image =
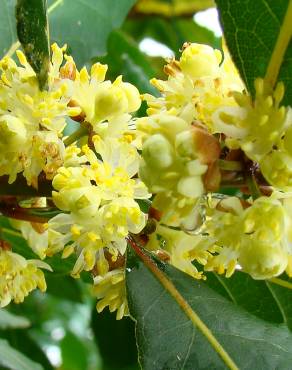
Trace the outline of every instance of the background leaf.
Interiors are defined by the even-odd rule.
[[[0,339],[0,365],[7,367],[8,369],[15,370],[42,370],[43,368],[41,365],[36,363],[37,362],[32,361],[21,353],[11,347],[7,341],[5,340]]]
[[[9,48],[17,39],[15,23],[14,9],[16,0],[1,0],[0,3],[0,58],[7,52]]]
[[[105,54],[106,50],[106,41],[112,29],[117,28],[121,25],[129,10],[135,2],[135,0],[73,0],[63,0],[52,12],[49,18],[50,25],[51,39],[61,45],[67,43],[70,51],[78,65],[80,66],[88,62],[95,56]]]
[[[135,85],[141,93],[147,93],[156,94],[154,87],[150,84],[149,79],[156,75],[156,71],[151,64],[151,59],[139,50],[138,46],[134,40],[124,32],[120,31],[113,31],[109,38],[107,47],[108,49],[106,56],[98,58],[95,60],[110,66],[106,77],[113,80],[121,74],[123,75],[124,80]]]
[[[135,257],[128,259],[127,287],[128,291],[130,312],[137,321],[137,338],[141,363],[144,370],[153,369],[157,370],[182,368],[186,370],[201,369],[225,369],[225,366],[217,354],[206,340],[181,309],[176,302],[144,264]],[[260,369],[290,369],[292,360],[292,335],[285,326],[273,325],[257,318],[236,306],[211,289],[203,282],[194,279],[174,268],[160,263],[158,266],[163,273],[175,286],[185,299],[208,327],[241,370]]]
[[[103,370],[114,370],[139,369],[137,362],[137,351],[135,337],[135,327],[134,323],[131,319],[126,317],[121,320],[117,321],[115,314],[110,313],[107,309],[98,315],[95,308],[92,312],[92,321],[91,326],[103,360]],[[111,335],[104,335],[108,332]]]
[[[50,57],[49,40],[48,30],[47,9],[47,0],[18,0],[16,8],[17,32],[18,38],[21,43],[28,61],[36,73],[39,83],[41,89],[45,87],[47,83]]]
[[[10,328],[10,329],[17,328],[26,328],[30,326],[30,322],[27,318],[20,316],[15,315],[4,309],[0,309],[0,330],[4,330]]]
[[[62,357],[63,361],[62,370],[83,370],[88,368],[88,363],[86,350],[81,340],[75,335],[71,332],[67,332],[64,338],[62,339],[61,344]]]
[[[258,77],[264,77],[268,64],[276,42],[279,32],[289,1],[290,0],[259,0],[255,1],[251,0],[216,0],[220,13],[220,17],[228,47],[243,79],[245,82],[249,91],[254,92],[254,80]],[[291,76],[292,64],[292,40],[289,45],[286,51],[285,57],[277,80],[285,82],[286,91],[283,104],[289,104],[292,100],[292,80]]]
[[[195,42],[208,44],[214,47],[220,48],[221,46],[220,39],[215,36],[213,32],[197,24],[192,17],[188,18],[174,18],[166,19],[155,16],[151,17],[147,17],[143,19],[139,19],[131,18],[126,21],[123,28],[139,41],[146,37],[149,37],[169,47],[177,57],[180,56],[180,50],[184,42]]]

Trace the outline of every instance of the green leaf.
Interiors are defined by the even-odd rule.
[[[224,30],[224,34],[229,49],[242,77],[246,84],[249,91],[254,92],[254,82],[255,78],[265,76],[280,30],[288,6],[289,0],[256,0],[216,0],[220,13],[220,19]],[[292,63],[292,44],[290,40],[279,74],[278,80],[285,82],[286,93],[282,104],[289,104],[292,100],[292,81],[291,77]],[[291,31],[291,22],[288,26]]]
[[[211,289],[203,282],[195,280],[187,275],[172,267],[158,262],[151,257],[145,256],[144,252],[139,252],[139,256],[142,260],[130,256],[128,260],[127,287],[130,311],[137,323],[136,331],[141,365],[144,370],[176,369],[181,368],[185,370],[201,369],[218,370],[226,368],[219,354],[218,344],[213,346],[207,340],[206,329],[199,330],[192,319],[193,315],[197,316],[196,322],[201,320],[209,329],[218,342],[238,367],[230,365],[227,368],[244,370],[257,369],[290,369],[292,358],[292,335],[284,325],[273,325],[257,318],[224,298]]]
[[[90,61],[90,59],[96,56],[105,54],[106,50],[106,44],[108,36],[113,29],[120,27],[129,10],[135,2],[135,0],[78,0],[62,0],[52,11],[49,20],[52,40],[56,41],[60,45],[67,43],[77,64],[80,66]]]
[[[48,34],[47,5],[46,0],[18,0],[16,8],[17,32],[18,38],[21,43],[29,63],[37,74],[40,87],[42,89],[46,86],[48,77],[50,54]]]
[[[15,315],[4,309],[0,309],[0,330],[10,329],[19,328],[27,328],[30,326],[30,322],[27,318],[20,316]]]
[[[0,335],[3,339],[6,339],[11,347],[16,351],[20,353],[30,359],[31,359],[41,365],[44,370],[53,370],[53,368],[45,354],[40,347],[39,342],[34,340],[30,335],[31,329],[27,330],[13,329],[14,330],[9,329],[1,332]]]
[[[282,282],[283,281],[289,281],[290,285],[290,288],[287,288],[274,283],[274,281],[279,281],[280,279],[272,279],[272,281],[266,281],[266,284],[279,308],[281,312],[284,321],[291,331],[292,331],[292,289],[291,279],[290,279],[284,275],[280,276]]]
[[[61,279],[60,276],[55,276],[55,274],[46,274],[47,289],[47,293],[51,294],[62,299],[82,303],[82,293],[78,281],[69,276],[64,276],[63,275]]]
[[[0,3],[0,58],[6,54],[9,48],[15,41],[17,37],[16,35],[16,31],[14,15],[14,10],[15,0],[1,0]]]
[[[262,319],[275,323],[285,323],[292,332],[292,281],[284,274],[279,278],[263,281],[252,279],[249,275],[239,271],[238,271],[229,278],[212,273],[207,273],[207,285],[217,292],[254,315]],[[289,288],[280,285],[278,285],[287,282],[289,286]]]
[[[64,370],[83,370],[88,368],[87,352],[83,343],[77,336],[72,333],[68,331],[65,336],[62,340],[60,344],[61,344],[62,359],[63,359],[62,368]]]
[[[9,345],[8,341],[0,339],[0,365],[4,366],[9,369],[14,370],[42,370],[43,368],[41,365],[36,363],[37,362],[32,361],[21,353],[17,351]]]
[[[240,271],[236,271],[230,278],[225,278],[224,276],[213,273],[206,273],[207,279],[206,284],[218,293],[222,295],[237,305],[256,316],[264,320],[276,323],[284,323],[284,319],[282,313],[282,307],[279,307],[279,303],[272,294],[270,288],[265,281],[256,280],[252,279],[249,275]],[[290,296],[292,300],[292,293],[290,290]],[[291,317],[292,315],[292,309],[291,311]]]
[[[106,50],[106,43],[109,35],[112,30],[120,27],[130,9],[136,0],[73,0],[48,0],[48,10],[51,40],[56,42],[60,45],[68,44],[69,50],[72,54],[79,67],[90,62],[91,58],[105,54]],[[12,52],[18,47],[17,43],[15,22],[14,15],[14,6],[17,0],[0,0],[0,52],[3,56],[11,47]],[[27,3],[33,3],[38,0],[26,0]]]

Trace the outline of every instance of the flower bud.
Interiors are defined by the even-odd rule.
[[[122,84],[122,88],[127,98],[128,102],[128,108],[127,110],[130,114],[130,112],[134,112],[138,110],[139,109],[141,104],[141,100],[139,92],[137,88],[133,85],[129,83],[125,82]]]
[[[247,243],[242,247],[239,258],[239,263],[245,272],[249,273],[253,278],[258,280],[265,279],[269,279],[273,277],[277,276],[284,272],[287,266],[288,261],[287,254],[279,244],[273,245],[269,243],[264,243],[249,239]]]
[[[112,86],[101,86],[97,91],[95,98],[95,108],[94,121],[102,121],[107,119],[113,116],[121,114],[127,111],[128,105],[127,97],[123,91],[120,87]]]
[[[170,143],[165,137],[160,134],[156,134],[149,137],[145,142],[143,146],[143,157],[146,163],[151,167],[159,169],[168,168],[173,162],[173,150]]]
[[[3,146],[3,150],[8,152],[19,151],[19,148],[25,144],[27,132],[23,122],[19,119],[13,116],[6,114],[8,115],[3,115],[0,119],[0,147]]]
[[[193,43],[186,47],[186,48],[183,52],[179,62],[179,65],[183,73],[187,74],[194,80],[206,76],[215,77],[219,77],[219,65],[222,58],[221,54],[219,50],[215,50],[209,46],[201,44]]]
[[[179,180],[177,187],[178,192],[184,196],[192,198],[196,198],[200,196],[204,193],[204,186],[202,180],[200,176],[190,176],[188,177],[184,177]]]
[[[278,188],[278,189],[286,191],[290,191],[292,187],[292,157],[286,152],[279,150],[273,151],[267,155],[263,157],[260,163],[260,167],[263,175],[268,182],[273,186]]]

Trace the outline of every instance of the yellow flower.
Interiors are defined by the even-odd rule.
[[[48,243],[48,236],[47,225],[39,223],[34,223],[12,219],[9,220],[12,226],[20,231],[23,237],[27,242],[27,243],[34,253],[38,255],[42,260],[46,257],[47,253]]]
[[[245,93],[234,92],[233,95],[237,103],[236,107],[225,107],[223,104],[213,115],[215,132],[224,133],[227,137],[226,143],[231,148],[241,148],[249,158],[256,161],[260,161],[264,156],[268,154],[279,141],[287,129],[292,123],[292,116],[288,109],[279,105],[284,95],[284,86],[282,82],[278,84],[272,95],[266,95],[264,88],[264,81],[261,79],[255,79],[255,86],[256,93],[254,101],[251,96]]]
[[[0,149],[1,153],[0,166],[0,175],[9,175],[9,183],[14,182],[18,173],[23,172],[28,184],[37,187],[37,178],[41,171],[45,173],[48,179],[52,178],[58,167],[63,163],[64,146],[60,138],[66,123],[65,118],[69,115],[76,115],[80,113],[80,108],[71,108],[67,106],[71,98],[66,81],[60,78],[59,69],[63,59],[63,51],[54,43],[53,48],[52,62],[50,66],[48,90],[40,91],[36,75],[28,63],[23,53],[18,50],[17,55],[21,66],[17,65],[11,58],[6,57],[0,61],[0,71],[1,75],[0,86]]]
[[[36,260],[27,260],[21,256],[15,253],[1,249],[0,250],[0,307],[3,307],[9,304],[12,300],[16,303],[21,303],[28,294],[33,290],[37,288],[44,292],[46,289],[46,284],[44,275],[40,268],[44,268],[51,271],[50,266],[43,262]]]
[[[224,62],[219,66],[222,57],[219,50],[214,50],[209,46],[201,44],[188,44],[185,48],[179,61],[172,60],[163,68],[168,75],[168,81],[157,80],[155,78],[150,81],[161,93],[161,97],[157,98],[149,94],[145,94],[144,97],[149,107],[147,111],[148,115],[157,114],[160,112],[167,112],[182,118],[190,124],[196,120],[207,126],[210,131],[214,132],[213,118],[212,115],[220,106],[236,106],[236,102],[231,94],[232,90],[242,91],[244,88],[238,73],[232,62],[226,47],[223,48],[224,52]]]
[[[146,247],[152,250],[156,250],[161,249],[167,252],[169,256],[169,262],[175,267],[197,279],[201,279],[204,278],[201,271],[200,273],[192,262],[196,261],[204,265],[207,261],[209,254],[207,250],[208,244],[203,242],[204,238],[198,235],[194,235],[188,234],[183,231],[172,229],[158,224],[155,233],[150,235],[150,239]]]
[[[130,113],[134,112],[139,109],[141,103],[140,94],[136,87],[126,82],[122,82],[122,76],[119,76],[113,83],[105,78],[107,66],[97,63],[91,67],[90,76],[85,66],[79,72],[76,68],[75,63],[72,68],[75,68],[74,78],[69,82],[69,89],[72,90],[72,102],[77,106],[81,108],[85,120],[92,125],[94,132],[105,138],[106,136],[115,137],[119,137],[131,130],[132,122]],[[73,60],[69,59],[67,65],[74,63]]]
[[[144,141],[142,147],[142,158],[140,162],[139,175],[141,179],[148,187],[151,192],[157,194],[152,205],[162,213],[162,221],[173,226],[178,226],[186,222],[186,218],[190,215],[196,205],[199,198],[206,190],[215,190],[210,188],[208,184],[219,184],[220,176],[219,170],[217,171],[209,172],[209,179],[205,182],[207,170],[215,165],[220,153],[220,148],[219,143],[216,138],[203,129],[189,124],[181,118],[164,113],[162,113],[137,120],[137,128],[142,131]]]
[[[141,210],[135,199],[144,199],[150,196],[144,184],[133,176],[137,175],[139,155],[135,147],[122,139],[109,138],[104,141],[98,136],[93,138],[95,152],[87,146],[83,147],[79,157],[79,162],[75,156],[76,167],[61,167],[53,181],[53,185],[57,191],[53,193],[53,199],[56,205],[68,214],[60,214],[49,221],[49,252],[53,253],[63,250],[63,258],[67,257],[74,252],[77,252],[78,257],[71,275],[78,276],[82,270],[92,270],[97,262],[97,253],[104,248],[110,253],[112,260],[125,253],[127,243],[125,239],[129,232],[138,234],[146,224],[146,216]],[[67,149],[72,152],[71,148]]]
[[[215,207],[207,208],[207,219],[201,231],[208,233],[214,244],[212,254],[205,266],[205,270],[212,270],[222,273],[226,272],[227,277],[233,274],[237,264],[241,265],[244,271],[248,273],[255,279],[268,279],[279,275],[284,272],[288,264],[288,259],[291,254],[291,234],[290,236],[291,218],[284,200],[277,199],[278,195],[275,194],[270,197],[260,197],[244,210],[238,198],[231,197],[215,203]]]
[[[117,311],[116,317],[118,321],[129,314],[126,294],[125,277],[125,269],[115,269],[115,270],[108,272],[104,275],[100,275],[94,278],[94,285],[93,290],[94,294],[99,300],[96,306],[98,313],[102,312],[104,308],[108,306],[111,313],[112,312]]]
[[[184,74],[188,75],[193,80],[206,76],[215,77],[213,78],[219,77],[220,73],[219,66],[222,56],[219,50],[215,50],[211,47],[207,45],[201,44],[187,44],[183,52],[179,61],[179,66]]]

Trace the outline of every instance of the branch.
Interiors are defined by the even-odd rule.
[[[39,176],[38,185],[38,190],[31,186],[28,186],[26,180],[21,173],[17,177],[16,181],[11,184],[8,183],[8,179],[9,177],[5,175],[0,177],[0,197],[4,195],[5,196],[9,195],[16,196],[35,196],[40,197],[44,196],[47,197],[51,197],[53,188],[52,187],[51,181],[45,179]]]
[[[277,81],[277,79],[283,60],[285,53],[291,39],[292,33],[292,0],[289,0],[289,2],[287,10],[276,42],[266,73],[265,78],[266,88],[268,89],[268,93],[274,88]]]

